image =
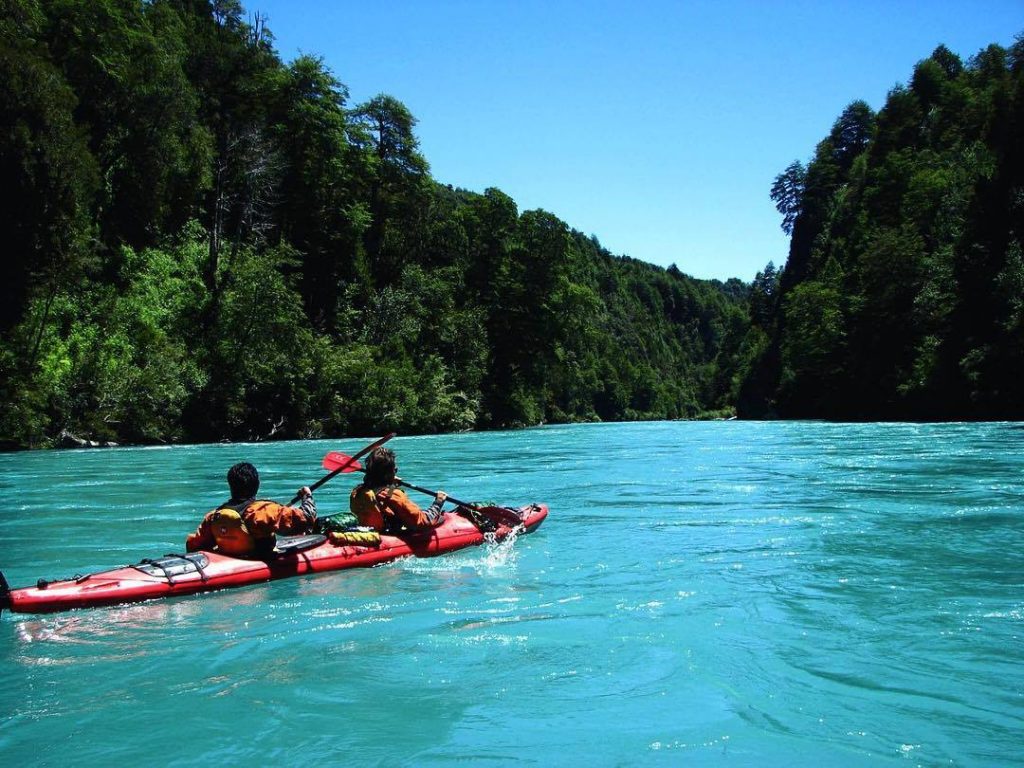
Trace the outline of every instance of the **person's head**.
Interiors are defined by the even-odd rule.
[[[258,472],[255,466],[247,462],[240,462],[231,467],[226,475],[232,498],[245,499],[253,497],[257,494],[260,482]]]
[[[394,451],[384,447],[380,447],[371,452],[365,466],[365,483],[373,487],[389,484],[395,479],[397,469]]]

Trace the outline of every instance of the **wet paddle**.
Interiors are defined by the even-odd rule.
[[[493,520],[513,527],[522,524],[522,519],[514,510],[492,506],[482,507],[465,502],[448,495],[446,500],[488,517]],[[339,472],[350,472],[362,469],[361,465],[356,461],[357,457],[350,457],[340,452],[332,451],[325,456],[322,463],[323,468]],[[436,492],[407,482],[395,477],[395,482],[400,485],[425,494],[436,497]]]
[[[314,491],[322,486],[338,474],[345,472],[350,472],[361,468],[358,459],[384,444],[394,437],[398,433],[392,432],[361,450],[353,456],[349,457],[342,454],[336,454],[344,458],[328,468],[325,456],[324,469],[331,469],[330,473],[320,479],[310,487],[310,492]],[[292,506],[301,499],[301,495],[297,495],[289,502],[288,506]]]

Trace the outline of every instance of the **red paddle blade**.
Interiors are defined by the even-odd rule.
[[[330,451],[324,458],[322,462],[322,467],[329,471],[334,471],[342,467],[346,467],[341,471],[345,473],[363,470],[362,465],[346,454],[335,451]]]

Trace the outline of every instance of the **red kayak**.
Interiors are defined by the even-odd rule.
[[[306,574],[373,566],[406,556],[431,557],[492,541],[504,540],[514,533],[528,533],[537,529],[549,513],[546,504],[533,504],[512,510],[503,508],[478,508],[477,521],[450,511],[439,526],[423,533],[398,536],[382,535],[378,546],[336,543],[329,537],[321,535],[279,538],[274,557],[266,560],[234,558],[212,551],[177,554],[75,578],[49,582],[42,580],[34,587],[11,589],[0,572],[0,609],[7,608],[13,612],[40,613],[132,602],[218,590]],[[478,525],[481,516],[489,521],[491,525]],[[496,528],[486,534],[481,528]]]

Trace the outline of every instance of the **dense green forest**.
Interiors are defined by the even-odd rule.
[[[281,61],[265,19],[228,0],[0,0],[0,167],[6,195],[0,214],[5,256],[0,261],[0,446],[27,447],[58,444],[70,434],[100,441],[151,443],[449,431],[555,422],[724,416],[852,419],[1024,419],[1024,42],[986,48],[965,62],[943,46],[915,66],[909,84],[894,88],[878,114],[860,100],[848,105],[807,163],[793,162],[770,189],[792,243],[783,268],[770,263],[751,283],[703,281],[619,255],[543,210],[523,211],[499,189],[471,193],[434,179],[417,143],[414,115],[388,94],[351,105],[347,89],[316,55]]]
[[[777,177],[772,193],[792,243],[782,272],[770,265],[755,279],[750,303],[754,334],[760,334],[758,362],[742,386],[737,406],[741,415],[849,419],[1024,419],[1024,37],[1008,50],[993,44],[965,62],[942,45],[915,66],[909,84],[893,88],[879,113],[857,100],[845,109],[806,165],[796,161]]]
[[[687,418],[728,412],[764,346],[762,329],[751,335],[746,283],[699,280],[617,255],[543,210],[524,211],[497,188],[474,194],[434,179],[418,147],[413,114],[387,94],[351,105],[346,88],[315,55],[282,62],[265,19],[228,0],[0,0],[0,160],[6,203],[0,210],[4,247],[0,285],[0,442],[9,447],[53,445],[69,433],[94,440],[145,443],[443,431],[581,420]]]

